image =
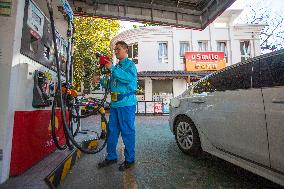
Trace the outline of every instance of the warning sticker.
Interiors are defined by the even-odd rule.
[[[10,16],[11,14],[12,4],[12,0],[0,0],[0,16]]]

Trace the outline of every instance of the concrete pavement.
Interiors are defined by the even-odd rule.
[[[174,137],[170,131],[167,120],[167,116],[154,117],[140,116],[136,116],[136,163],[134,167],[124,172],[118,172],[118,164],[114,164],[109,167],[101,169],[97,169],[97,163],[105,158],[105,151],[95,155],[86,155],[82,157],[72,170],[63,183],[59,188],[64,189],[82,188],[86,189],[91,188],[115,189],[158,188],[185,188],[189,189],[208,188],[242,188],[246,189],[265,188],[279,188],[281,187],[265,179],[220,159],[205,153],[201,156],[196,158],[185,155],[179,150],[175,142]],[[123,147],[121,138],[117,149],[119,157],[119,162],[123,162]],[[89,127],[96,118],[88,118],[82,122],[83,127]]]

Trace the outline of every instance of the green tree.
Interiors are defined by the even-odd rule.
[[[154,26],[160,26],[156,24],[146,23],[142,25],[133,25],[133,28],[136,29],[145,27]]]
[[[110,57],[113,55],[110,48],[110,43],[113,37],[118,33],[120,24],[118,20],[103,19],[99,18],[85,17],[75,17],[74,22],[75,31],[74,34],[75,41],[74,50],[74,85],[77,90],[81,90],[80,89],[82,81],[84,84],[84,88],[89,89],[91,86],[91,79],[94,73],[99,73],[99,67],[98,62],[96,57],[96,53],[99,52]]]

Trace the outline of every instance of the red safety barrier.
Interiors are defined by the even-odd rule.
[[[34,111],[16,111],[14,118],[14,124],[12,146],[12,150],[10,168],[10,176],[16,176],[22,173],[37,163],[49,154],[55,151],[56,148],[53,141],[51,133],[51,126],[50,122],[51,114],[51,110],[38,110]],[[62,145],[65,142],[60,113],[60,110],[56,110],[56,131],[59,141]]]

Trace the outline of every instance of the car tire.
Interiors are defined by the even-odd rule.
[[[198,132],[194,124],[188,117],[184,116],[179,118],[178,119],[175,124],[175,139],[178,146],[180,150],[184,153],[192,156],[196,156],[199,155],[202,150],[201,149],[201,144]]]

